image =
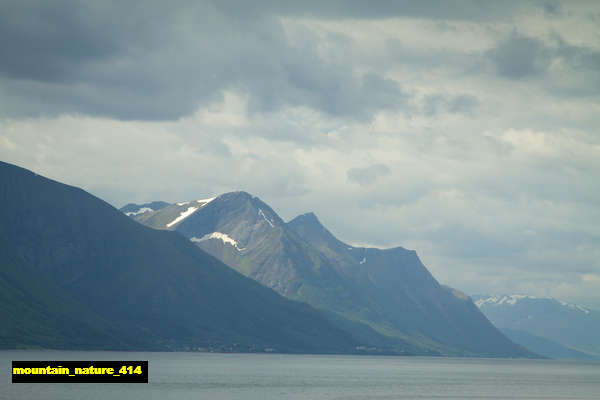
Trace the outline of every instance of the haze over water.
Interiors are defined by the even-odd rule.
[[[593,362],[542,360],[355,356],[256,354],[168,353],[116,352],[25,351],[2,351],[0,361],[6,374],[0,382],[0,398],[15,399],[144,399],[209,399],[213,400],[326,399],[381,400],[386,399],[598,399],[600,395],[600,362]],[[10,360],[149,360],[149,384],[10,384]]]

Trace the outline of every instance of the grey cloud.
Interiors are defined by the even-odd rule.
[[[250,111],[266,112],[275,111],[286,105],[297,105],[308,106],[328,115],[362,120],[371,118],[377,111],[395,109],[408,109],[411,95],[402,90],[398,82],[372,73],[358,74],[348,65],[328,63],[318,56],[315,47],[315,42],[300,49],[286,48],[281,58],[263,71],[256,71],[252,79],[244,78],[241,88],[251,95],[249,107]]]
[[[361,168],[352,168],[347,171],[348,180],[355,182],[362,186],[367,185],[374,184],[377,179],[390,173],[390,170],[388,166],[384,164],[374,164],[367,167]]]
[[[476,109],[480,105],[480,101],[474,96],[465,94],[454,96],[450,96],[439,94],[425,96],[423,110],[424,114],[428,116],[432,116],[442,112],[457,113],[465,115],[472,115]]]
[[[487,79],[488,75],[527,84],[537,84],[541,88],[548,91],[550,95],[575,97],[582,96],[597,96],[600,90],[600,52],[594,48],[569,44],[556,31],[544,37],[534,37],[525,35],[514,30],[495,43],[489,50],[474,52],[451,51],[442,48],[432,49],[424,49],[412,47],[396,39],[387,40],[386,52],[374,61],[385,69],[393,69],[400,65],[406,68],[421,68],[444,74],[449,77],[471,75]],[[449,95],[439,92],[426,96],[423,110],[425,114],[431,116],[443,111],[456,112],[471,115],[478,105],[477,100],[471,97],[456,98],[456,103],[449,105]],[[442,23],[438,23],[441,29],[446,29]]]
[[[525,36],[514,32],[501,41],[492,49],[482,55],[491,67],[491,72],[508,79],[530,81],[534,79],[542,79],[543,87],[556,95],[575,96],[596,96],[600,90],[600,81],[598,73],[600,69],[600,52],[596,49],[568,44],[558,33],[551,34],[546,43],[537,38]],[[558,68],[550,69],[552,63],[556,64]]]
[[[528,243],[524,242],[514,235],[505,235],[500,230],[494,235],[484,232],[473,226],[467,226],[473,221],[464,221],[463,223],[457,222],[446,224],[441,228],[428,233],[429,240],[435,241],[439,251],[451,257],[459,257],[465,259],[475,259],[479,260],[503,258],[516,260],[521,259],[527,250]]]
[[[410,47],[397,39],[389,39],[386,43],[387,60],[392,66],[396,64],[413,65],[432,68],[441,67],[455,67],[461,70],[481,69],[483,61],[479,54],[470,54],[442,49],[423,49],[416,47]]]
[[[582,54],[578,57],[565,62],[566,66],[565,70],[553,74],[548,81],[547,85],[548,91],[552,96],[558,97],[579,98],[579,99],[588,98],[592,100],[597,99],[600,93],[600,75],[598,65],[598,58],[600,53],[591,52],[586,55]]]
[[[216,94],[210,80],[192,82],[190,74],[182,74],[179,58],[195,64],[185,47],[175,48],[173,54],[161,46],[173,40],[173,25],[168,24],[178,20],[177,12],[156,2],[132,3],[59,1],[50,3],[41,1],[36,3],[28,2],[9,2],[3,6],[10,11],[2,14],[2,61],[0,86],[4,95],[0,97],[4,107],[2,113],[9,116],[52,115],[63,113],[78,113],[107,116],[123,119],[174,119],[191,112],[202,98],[213,98]]]
[[[448,103],[448,108],[449,112],[455,113],[470,114],[478,107],[480,103],[478,99],[474,96],[470,95],[459,95],[452,98]]]
[[[406,105],[408,97],[396,82],[374,73],[358,73],[352,65],[333,64],[322,59],[316,49],[316,40],[308,37],[297,43],[290,42],[277,18],[270,14],[256,13],[233,16],[224,14],[209,3],[179,2],[173,7],[164,3],[127,3],[124,10],[116,3],[77,3],[65,1],[50,5],[42,2],[35,4],[9,3],[1,21],[0,47],[3,61],[0,65],[0,81],[2,113],[8,116],[73,113],[107,116],[120,119],[173,120],[189,114],[200,105],[219,99],[223,90],[232,89],[249,95],[251,112],[268,112],[291,106],[307,106],[325,114],[360,119],[370,119],[378,110],[399,108]]]
[[[560,14],[562,12],[562,8],[560,3],[558,1],[554,0],[555,1],[549,1],[545,3],[542,4],[542,7],[545,13],[555,16]]]
[[[541,41],[537,39],[513,33],[510,37],[504,40],[487,54],[498,74],[511,79],[520,79],[543,72],[548,67],[550,60],[549,54]]]
[[[9,2],[3,4],[3,11],[0,16],[0,71],[4,76],[44,81],[60,81],[68,79],[86,62],[115,55],[118,47],[116,37],[106,35],[101,26],[94,24],[88,9],[82,3],[56,2],[41,2]]]
[[[581,55],[582,60],[581,60],[583,65],[591,70],[598,71],[600,71],[600,52],[587,50],[588,51],[584,51]]]
[[[410,96],[398,82],[378,73],[376,69],[358,71],[354,59],[336,63],[323,59],[316,47],[318,39],[309,32],[290,38],[282,28],[279,17],[305,15],[330,18],[380,18],[398,15],[434,18],[480,18],[510,14],[520,7],[465,0],[453,4],[433,2],[384,2],[368,3],[350,0],[326,2],[216,1],[191,2],[180,1],[168,5],[163,2],[76,2],[63,0],[59,2],[6,2],[0,20],[0,100],[1,115],[15,117],[77,113],[131,120],[174,120],[190,114],[200,106],[219,99],[224,90],[236,90],[248,94],[251,112],[270,112],[291,106],[306,106],[329,116],[368,120],[381,110],[404,110],[410,113]],[[517,59],[522,54],[529,56],[531,46],[538,43],[525,38],[513,38],[490,54],[500,73],[510,77],[527,76],[537,65],[534,61]],[[396,58],[423,65],[460,63],[464,66],[475,61],[453,53],[433,54],[407,49],[396,49]],[[450,112],[466,112],[473,104],[459,103],[449,106]]]

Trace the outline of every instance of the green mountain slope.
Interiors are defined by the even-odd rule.
[[[245,351],[273,348],[279,351],[300,352],[352,352],[358,343],[350,335],[335,327],[321,314],[309,306],[284,299],[273,291],[237,273],[175,232],[158,231],[140,225],[106,203],[80,189],[55,182],[13,165],[0,162],[0,236],[2,284],[16,300],[2,310],[2,320],[9,320],[9,329],[3,330],[2,346],[13,347],[22,344],[67,348],[121,348],[119,341],[128,348],[179,349],[204,348]],[[63,337],[64,343],[57,343],[51,335],[60,336],[61,329],[72,329],[78,324],[84,324],[80,334]],[[33,308],[27,325],[19,321],[18,314],[24,313]],[[51,331],[48,338],[41,338],[45,333],[45,325]],[[67,319],[59,323],[60,314]]]
[[[388,249],[365,248],[350,246],[338,240],[321,224],[312,212],[297,217],[288,223],[288,227],[313,246],[336,267],[341,275],[359,287],[361,293],[373,303],[377,304],[378,315],[371,317],[367,315],[361,316],[383,327],[391,334],[412,337],[447,354],[499,356],[529,356],[528,352],[508,339],[489,322],[473,303],[469,297],[454,289],[439,284],[420,261],[415,251],[409,250],[399,247]]]
[[[0,245],[0,258],[2,262],[0,272],[0,314],[2,321],[0,325],[0,348],[36,348],[79,349],[91,347],[101,349],[126,349],[138,340],[97,315],[88,308],[77,302],[63,290],[21,261],[3,241]]]

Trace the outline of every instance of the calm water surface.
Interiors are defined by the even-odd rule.
[[[161,399],[259,400],[282,399],[347,399],[351,400],[366,399],[380,400],[393,399],[600,399],[600,363],[572,361],[396,357],[293,355],[259,354],[161,353],[111,352],[16,351],[0,351],[0,361],[5,375],[0,381],[0,399],[123,399],[138,400]],[[10,364],[10,360],[149,360],[149,384],[10,384]]]

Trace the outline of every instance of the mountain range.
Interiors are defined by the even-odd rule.
[[[261,283],[288,298],[309,304],[329,315],[330,320],[352,332],[363,340],[403,352],[434,355],[525,357],[534,355],[522,347],[513,343],[494,327],[466,295],[457,290],[440,284],[423,265],[414,251],[403,248],[380,249],[351,246],[339,240],[321,224],[314,213],[303,214],[285,223],[271,207],[257,197],[240,191],[203,199],[169,204],[158,202],[137,205],[129,204],[121,210],[137,221],[158,230],[176,231],[198,247],[209,253],[240,273]]]
[[[51,180],[19,167],[0,161],[0,321],[0,348],[115,349],[253,351],[268,351],[322,353],[352,353],[363,344],[320,312],[305,304],[286,299],[270,289],[236,272],[176,232],[151,229],[136,222],[105,202],[80,189]]]
[[[335,238],[310,212],[285,223],[265,202],[245,192],[233,192],[214,197],[176,203],[159,202],[129,204],[120,211],[83,190],[57,182],[10,164],[0,162],[0,319],[0,348],[112,349],[117,350],[191,350],[248,352],[347,353],[516,357],[536,357],[534,353],[510,341],[492,325],[465,294],[438,283],[420,261],[415,252],[401,247],[384,250],[351,246]]]
[[[588,359],[600,359],[600,312],[552,298],[545,298],[523,295],[473,295],[474,302],[486,316],[512,340],[523,345],[541,355],[553,358]]]

